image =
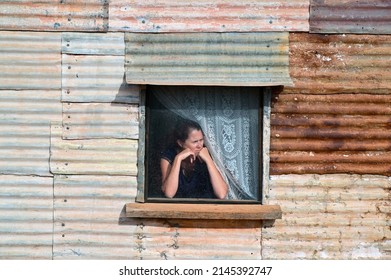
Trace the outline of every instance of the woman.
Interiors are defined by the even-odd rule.
[[[176,127],[174,131],[174,143],[166,150],[162,153],[160,162],[162,175],[162,190],[166,197],[173,198],[215,198],[224,199],[227,194],[228,187],[217,168],[207,149],[204,145],[204,134],[199,124],[190,120],[182,120]]]

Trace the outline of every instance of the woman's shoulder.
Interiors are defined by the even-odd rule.
[[[176,147],[172,146],[170,146],[168,147],[162,151],[160,157],[161,159],[165,159],[171,164],[174,160],[177,153]]]

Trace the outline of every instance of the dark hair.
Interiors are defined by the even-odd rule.
[[[189,135],[192,130],[198,130],[202,132],[203,133],[201,126],[196,122],[188,119],[180,119],[182,120],[178,120],[177,124],[175,126],[173,134],[175,145],[178,145],[176,144],[178,140],[181,142],[185,142]]]

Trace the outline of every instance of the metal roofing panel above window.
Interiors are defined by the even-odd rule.
[[[370,0],[343,0],[311,0],[310,17],[310,32],[319,33],[349,33],[380,34],[391,34],[391,0],[380,0],[376,1]]]
[[[236,86],[256,86],[287,85],[291,84],[289,73],[289,33],[281,32],[277,33],[269,32],[267,33],[186,33],[164,34],[147,34],[129,33],[125,35],[126,45],[126,79],[129,84],[183,85],[213,85]]]

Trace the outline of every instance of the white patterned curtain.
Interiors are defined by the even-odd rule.
[[[205,134],[205,142],[212,157],[229,186],[228,199],[257,199],[258,193],[258,182],[259,164],[258,160],[259,142],[259,93],[258,88],[208,87],[173,87],[151,86],[150,90],[163,106],[180,117],[195,120],[201,125]]]

